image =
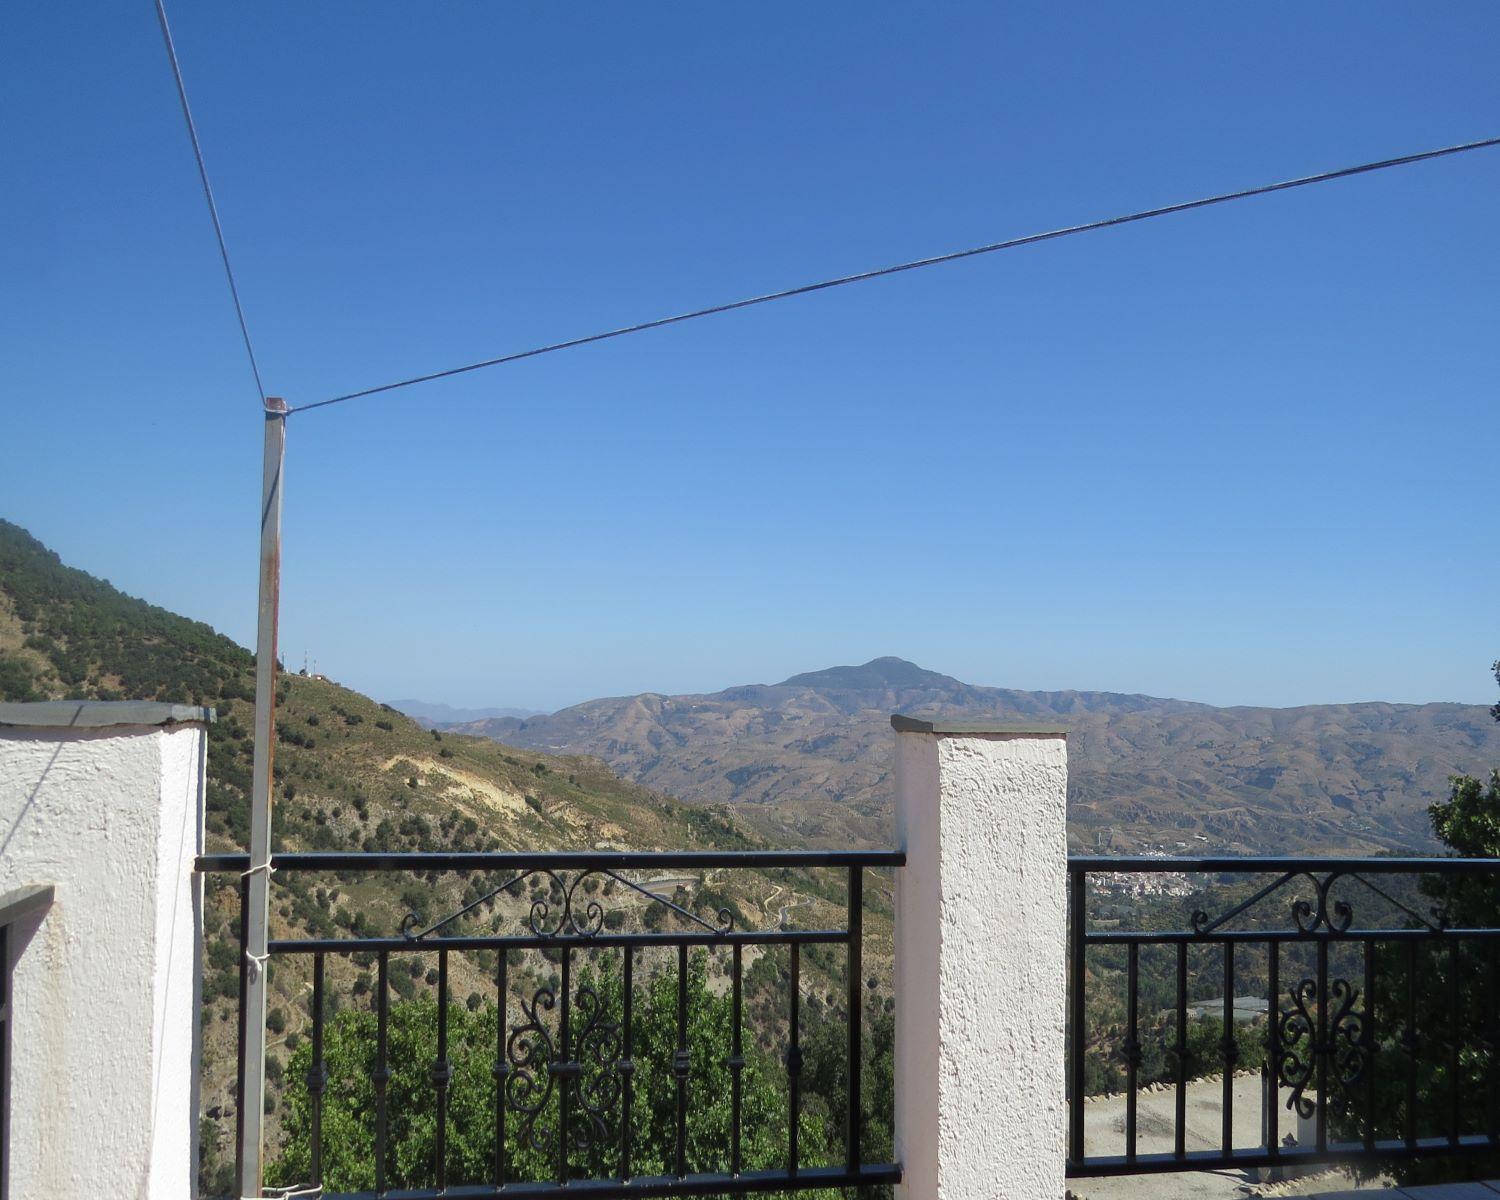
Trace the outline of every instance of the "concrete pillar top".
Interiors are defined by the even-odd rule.
[[[57,701],[0,703],[0,725],[29,728],[101,728],[117,726],[150,726],[215,722],[216,714],[214,708],[152,701],[61,700]]]
[[[917,718],[895,713],[890,719],[893,729],[899,733],[921,733],[951,736],[983,736],[992,735],[1015,736],[1066,737],[1068,732],[1064,727],[1039,724],[1003,722],[968,721],[938,717],[932,718]]]

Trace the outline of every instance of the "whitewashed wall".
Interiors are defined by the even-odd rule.
[[[195,1178],[201,898],[192,861],[201,848],[208,711],[167,704],[68,703],[0,706],[0,896],[27,884],[53,884],[56,896],[51,908],[26,922],[12,937],[13,1020],[9,1140],[10,1195],[20,1198],[121,1197],[179,1200],[193,1195]]]
[[[1061,730],[918,721],[897,716],[896,795],[897,840],[908,861],[897,877],[895,993],[896,997],[895,1150],[905,1174],[897,1195],[908,1200],[1059,1200],[1065,1191],[1066,1125],[1064,1044],[1066,1004],[1066,743]]]

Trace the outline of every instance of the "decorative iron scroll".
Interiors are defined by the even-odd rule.
[[[511,1028],[506,1040],[506,1053],[511,1069],[505,1074],[506,1104],[521,1119],[518,1127],[519,1141],[545,1153],[551,1135],[550,1130],[538,1128],[538,1119],[547,1108],[552,1095],[554,1074],[551,1068],[556,1055],[550,1032],[539,1016],[538,1009],[551,1010],[555,1005],[555,994],[550,988],[540,987],[529,1004],[521,997],[520,1005],[526,1020]]]
[[[1280,1057],[1276,1065],[1279,1084],[1291,1090],[1286,1105],[1304,1119],[1313,1118],[1318,1104],[1304,1093],[1315,1077],[1320,1060],[1326,1060],[1329,1081],[1336,1082],[1345,1092],[1362,1078],[1367,1065],[1366,1012],[1357,1008],[1361,992],[1342,978],[1329,983],[1326,997],[1320,997],[1316,981],[1305,978],[1287,992],[1291,1006],[1276,1013]],[[1317,1008],[1328,1004],[1327,1042],[1320,1041]]]
[[[519,1000],[524,1020],[510,1028],[505,1044],[507,1061],[494,1073],[503,1080],[507,1106],[518,1119],[519,1142],[547,1154],[556,1147],[557,1129],[546,1114],[555,1114],[555,1097],[566,1098],[573,1118],[569,1130],[570,1149],[586,1150],[610,1141],[610,1121],[619,1108],[627,1078],[634,1066],[622,1058],[623,1035],[620,1023],[611,1019],[598,992],[585,983],[572,994],[574,1011],[582,1023],[573,1046],[572,1059],[563,1059],[543,1015],[558,1006],[558,995],[549,987],[538,988],[530,1001]]]
[[[1305,1119],[1313,1117],[1316,1104],[1303,1094],[1312,1078],[1317,1054],[1315,1021],[1311,1010],[1317,991],[1315,982],[1306,978],[1288,992],[1293,1007],[1277,1013],[1280,1058],[1278,1069],[1280,1083],[1292,1090],[1287,1105]]]
[[[505,1106],[515,1119],[519,1143],[547,1155],[601,1149],[613,1141],[634,1064],[623,1056],[623,1030],[593,986],[584,983],[564,994],[544,985],[519,1003],[523,1019],[506,1032],[504,1056],[491,1068],[498,1085],[504,1089]],[[516,899],[528,880],[545,883],[545,890],[533,891],[522,925],[531,936],[551,941],[589,943],[605,930],[607,913],[602,898],[584,886],[589,878],[611,882],[671,911],[684,921],[719,936],[734,931],[733,914],[726,908],[717,909],[713,922],[611,869],[591,868],[569,876],[546,866],[522,871],[446,917],[424,927],[424,918],[415,912],[407,914],[400,927],[408,943],[420,944],[470,913],[504,893]],[[577,1021],[572,1038],[555,1035],[545,1015],[559,1008],[562,1022]]]
[[[1367,1067],[1369,1045],[1367,1011],[1354,1008],[1360,997],[1359,991],[1340,978],[1330,985],[1330,996],[1334,1006],[1329,1023],[1330,1051],[1334,1077],[1346,1090],[1361,1080]]]
[[[1288,871],[1227,912],[1213,918],[1200,908],[1192,914],[1191,923],[1195,933],[1206,936],[1220,930],[1231,921],[1299,879],[1309,881],[1315,890],[1315,901],[1297,896],[1289,907],[1292,928],[1287,931],[1303,936],[1336,937],[1347,933],[1352,927],[1355,915],[1352,905],[1344,898],[1330,898],[1331,888],[1340,880],[1347,879],[1358,883],[1421,926],[1433,932],[1441,932],[1446,926],[1446,914],[1440,909],[1433,909],[1431,918],[1423,916],[1357,872],[1336,870],[1319,877],[1311,871]]]
[[[609,1136],[607,1121],[619,1105],[629,1071],[622,1064],[622,1029],[619,1022],[608,1020],[604,1005],[592,987],[583,985],[576,994],[576,1008],[584,1023],[577,1036],[575,1054],[584,1069],[574,1084],[582,1119],[572,1126],[573,1143],[581,1150],[606,1141]]]
[[[424,917],[413,911],[402,920],[401,931],[408,941],[421,941],[502,894],[512,894],[531,877],[544,877],[551,885],[548,894],[534,895],[525,924],[530,934],[537,937],[567,939],[590,939],[604,930],[606,913],[603,904],[595,897],[577,894],[586,879],[602,877],[665,907],[684,919],[713,933],[726,934],[734,929],[733,914],[726,908],[717,909],[714,922],[706,921],[690,910],[610,869],[591,869],[580,872],[569,881],[550,868],[536,868],[522,872],[448,916],[423,928]],[[560,909],[554,919],[549,897],[561,893]]]

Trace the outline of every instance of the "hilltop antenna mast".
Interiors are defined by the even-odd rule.
[[[265,411],[260,543],[253,770],[250,806],[249,868],[241,878],[243,953],[238,1112],[236,1167],[238,1195],[245,1198],[263,1195],[268,930],[275,723],[274,719],[279,601],[282,488],[287,407],[281,398],[267,397]]]

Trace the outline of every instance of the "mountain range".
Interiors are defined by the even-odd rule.
[[[401,699],[389,702],[389,706],[427,727],[457,724],[496,718],[512,718],[523,719],[542,714],[540,710],[517,707],[499,707],[465,708],[414,699]]]
[[[1108,851],[1213,849],[1218,852],[1431,850],[1426,808],[1448,794],[1450,775],[1486,773],[1500,763],[1500,727],[1482,705],[1362,703],[1281,708],[1225,707],[1140,695],[1085,691],[1036,692],[973,685],[894,657],[710,693],[674,696],[649,693],[588,701],[547,715],[479,715],[406,701],[420,724],[491,739],[538,754],[596,758],[642,790],[626,796],[607,774],[551,763],[552,775],[591,783],[545,796],[531,759],[521,765],[532,792],[545,801],[541,827],[527,830],[533,845],[564,845],[604,819],[601,809],[633,810],[637,817],[614,824],[653,831],[632,844],[690,844],[697,839],[687,815],[709,806],[715,827],[734,840],[753,830],[775,844],[891,844],[891,713],[1060,723],[1070,731],[1070,829],[1075,847]],[[230,734],[248,725],[252,659],[247,651],[203,625],[132,598],[63,563],[25,531],[0,520],[0,700],[75,697],[159,699],[216,705],[221,717],[210,758],[210,832],[234,843],[243,821],[247,746]],[[278,815],[285,840],[363,841],[368,831],[349,819],[353,793],[365,790],[376,825],[386,813],[408,738],[397,705],[359,724],[336,714],[337,744],[304,728],[317,753],[296,743],[277,760],[284,772],[305,756],[308,775]],[[473,749],[473,772],[504,791],[518,791],[516,763]],[[434,817],[455,806],[451,779],[431,770]],[[283,676],[290,701],[321,695],[321,680]],[[348,711],[374,703],[330,684]],[[518,832],[509,818],[490,828],[507,844]],[[281,720],[284,741],[294,719],[322,718],[316,709]]]
[[[1486,773],[1500,762],[1500,727],[1481,705],[1358,703],[1279,708],[1218,706],[1142,695],[1083,691],[1034,692],[975,685],[889,657],[701,695],[640,694],[585,702],[548,715],[489,719],[449,727],[548,753],[595,755],[627,779],[692,803],[733,804],[735,813],[779,840],[792,836],[822,844],[889,844],[892,834],[890,768],[893,749],[890,714],[1046,722],[1069,730],[1069,820],[1073,845],[1102,851],[1367,852],[1433,848],[1426,809],[1448,795],[1450,775]]]

